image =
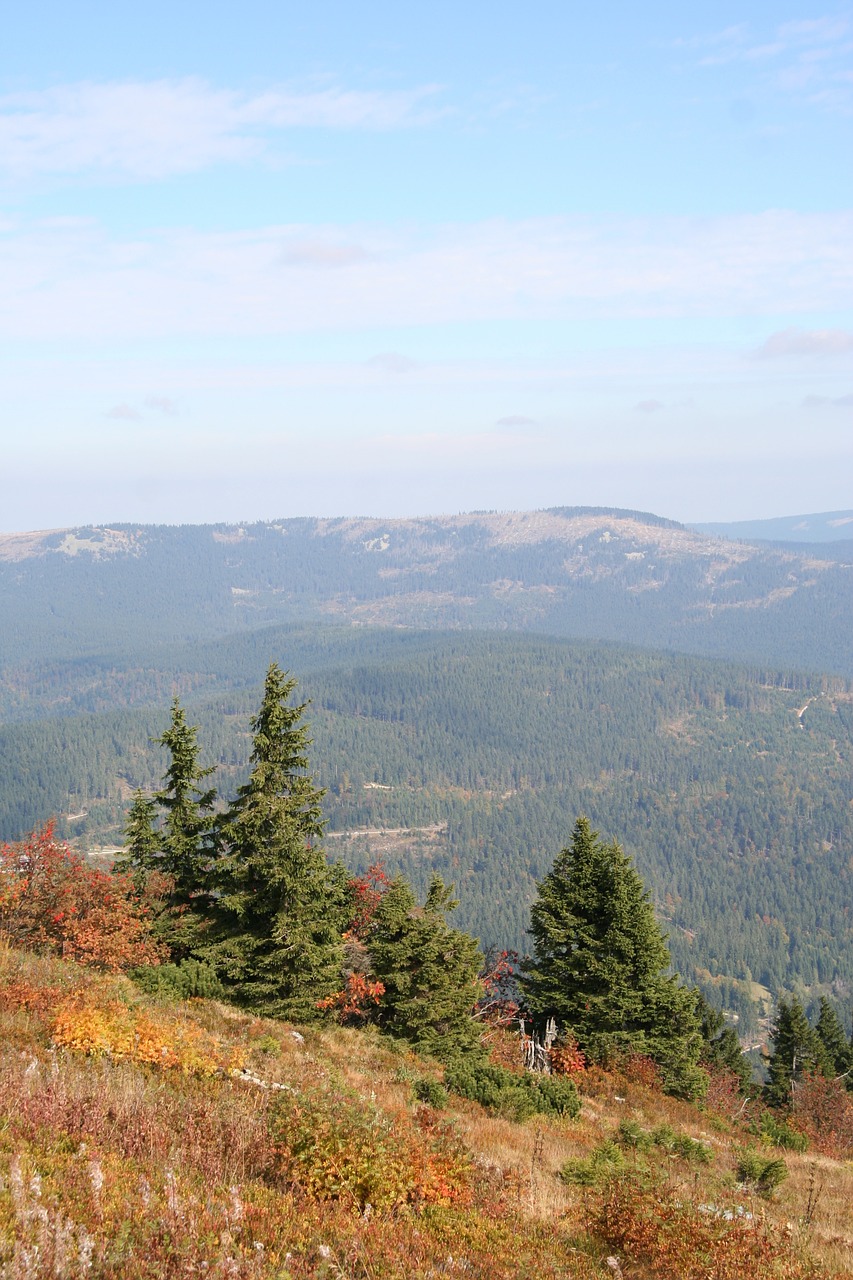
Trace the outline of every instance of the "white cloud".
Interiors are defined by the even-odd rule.
[[[802,407],[809,408],[833,407],[840,408],[853,408],[853,393],[849,393],[838,397],[833,397],[822,395],[816,395],[812,394],[805,397],[802,403]]]
[[[269,132],[298,129],[387,130],[422,124],[439,113],[426,107],[425,100],[437,91],[434,85],[398,92],[366,92],[331,88],[299,93],[279,89],[252,96],[214,87],[198,79],[69,84],[42,91],[0,95],[0,167],[13,176],[100,172],[135,179],[157,179],[200,169],[215,163],[246,161],[266,151]]]
[[[654,413],[662,410],[666,407],[661,401],[654,399],[646,399],[635,404],[634,410],[645,413]]]
[[[351,259],[345,270],[330,270],[326,261],[287,260],[288,247],[306,244],[305,227],[271,226],[231,232],[159,231],[130,239],[112,238],[94,223],[77,220],[21,226],[0,238],[0,333],[17,338],[230,336],[492,320],[781,316],[846,308],[853,293],[853,213],[775,213],[701,218],[553,218],[456,224],[435,228],[325,227],[317,243],[362,246],[365,256]],[[847,351],[853,337],[843,331],[785,330],[767,340],[761,355],[785,355],[794,349]],[[392,356],[400,373],[399,353],[383,352],[378,366]]]
[[[141,417],[140,413],[124,402],[114,406],[107,412],[106,416],[111,419],[123,421],[139,421]]]
[[[841,329],[809,330],[790,328],[772,334],[753,354],[757,358],[763,359],[786,358],[793,356],[833,356],[853,351],[853,333]]]
[[[375,355],[366,363],[371,367],[386,373],[397,374],[404,374],[418,368],[418,363],[410,358],[396,352],[386,352]]]
[[[145,405],[150,409],[168,416],[174,416],[177,412],[177,407],[175,403],[171,398],[160,396],[148,396],[145,401]]]

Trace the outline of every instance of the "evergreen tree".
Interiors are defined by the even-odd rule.
[[[116,869],[122,871],[130,869],[143,875],[148,872],[161,869],[163,853],[161,837],[156,829],[157,805],[154,799],[137,789],[127,816],[125,828],[125,843],[123,852],[116,860]]]
[[[457,906],[450,889],[436,875],[431,882],[424,906],[420,908],[407,881],[395,879],[378,903],[367,940],[372,976],[384,984],[385,994],[380,1000],[375,1019],[384,1031],[409,1041],[419,1050],[446,1061],[464,1054],[470,1057],[481,1054],[479,1026],[472,1014],[483,989],[477,978],[483,960],[476,940],[466,933],[449,927],[444,916]]]
[[[833,1074],[831,1062],[824,1043],[809,1023],[800,1001],[794,996],[790,1001],[780,1000],[772,1032],[773,1046],[765,1091],[768,1100],[773,1106],[783,1107],[791,1103],[792,1095],[801,1076],[806,1072],[829,1076]]]
[[[577,820],[570,845],[559,853],[553,868],[541,884],[530,915],[535,954],[523,980],[523,991],[533,1015],[553,1017],[576,1037],[582,1050],[594,1060],[631,1052],[647,1053],[659,1064],[666,1087],[673,1092],[692,1095],[700,1091],[705,1077],[696,1067],[701,1048],[699,1020],[696,1011],[696,993],[681,986],[676,976],[669,974],[670,956],[647,894],[629,858],[616,843],[605,844],[583,816]]]
[[[207,880],[213,853],[211,842],[212,811],[217,791],[199,786],[214,770],[199,766],[198,727],[189,725],[178,699],[172,702],[170,725],[155,742],[168,748],[171,756],[162,787],[152,799],[137,789],[126,821],[124,853],[117,863],[120,870],[133,870],[138,891],[147,896],[153,915],[153,928],[158,938],[167,945],[174,960],[186,959],[198,945],[205,926]],[[158,805],[166,812],[160,828],[155,826]]]
[[[726,1023],[723,1013],[711,1006],[702,995],[697,994],[697,1013],[701,1020],[702,1047],[701,1054],[701,1061],[711,1067],[723,1067],[730,1071],[738,1078],[741,1091],[745,1092],[752,1081],[752,1070],[749,1062],[742,1052],[738,1036],[734,1028]]]
[[[210,841],[211,813],[217,796],[214,788],[202,789],[199,785],[215,771],[213,767],[202,768],[199,762],[198,727],[187,724],[185,713],[177,698],[172,702],[170,727],[155,741],[169,750],[170,760],[161,788],[154,798],[165,811],[161,834],[162,859],[158,868],[174,879],[173,905],[184,907],[205,887],[212,853]]]
[[[820,998],[820,1012],[815,1028],[816,1035],[822,1044],[833,1075],[846,1077],[846,1082],[850,1088],[850,1070],[853,1065],[850,1046],[837,1013],[825,996]]]
[[[318,1016],[318,1003],[334,992],[340,978],[345,879],[342,869],[331,868],[315,842],[322,834],[321,792],[308,776],[308,729],[301,721],[306,704],[287,705],[297,683],[272,662],[267,673],[262,703],[252,722],[253,741],[250,776],[217,825],[221,853],[213,872],[215,924],[205,953],[237,1000],[267,1015],[305,1021]]]

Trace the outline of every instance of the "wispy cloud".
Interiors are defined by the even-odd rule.
[[[406,374],[418,368],[418,362],[398,352],[384,352],[374,356],[367,361],[368,366],[389,374]]]
[[[802,407],[807,408],[820,408],[824,407],[845,408],[853,408],[853,393],[849,393],[838,397],[833,397],[822,395],[809,395],[804,398],[802,402]]]
[[[108,410],[106,416],[112,419],[122,421],[139,421],[142,415],[132,407],[125,403],[120,403]]]
[[[787,358],[794,356],[833,356],[853,351],[853,333],[841,329],[807,330],[796,328],[789,328],[772,334],[762,345],[753,352],[754,358],[765,359]]]
[[[146,407],[154,411],[171,417],[177,413],[177,406],[173,400],[167,397],[159,396],[148,396],[145,401]]]
[[[371,256],[362,246],[354,243],[337,243],[320,240],[296,240],[285,247],[281,259],[286,265],[325,268],[341,268],[368,261]]]
[[[435,228],[327,227],[322,243],[362,246],[365,256],[342,270],[330,270],[325,262],[287,262],[282,246],[305,243],[304,228],[276,226],[229,232],[159,231],[126,239],[112,237],[94,223],[78,220],[22,225],[0,237],[0,333],[18,338],[56,336],[92,337],[262,334],[490,320],[688,317],[802,314],[846,307],[853,292],[853,213],[771,213],[710,218],[558,218],[452,224]],[[849,351],[853,335],[842,331],[790,330],[771,335],[757,355]],[[386,350],[377,354],[375,368],[394,373],[409,372],[410,357]]]
[[[358,91],[332,87],[303,93],[277,89],[253,96],[215,87],[199,79],[172,80],[69,84],[42,91],[0,95],[0,167],[13,176],[88,174],[93,172],[140,180],[159,179],[220,163],[250,160],[268,151],[270,134],[303,129],[350,130],[388,130],[422,125],[440,112],[427,104],[438,91],[434,85],[396,92]]]
[[[700,66],[715,67],[738,64],[753,68],[766,88],[797,96],[806,102],[846,112],[853,108],[853,85],[850,77],[849,56],[853,48],[853,24],[844,16],[826,15],[812,19],[786,22],[765,33],[757,34],[746,24],[738,24],[694,38],[674,41],[676,48],[695,50]]]
[[[636,403],[634,407],[635,411],[641,412],[646,414],[658,412],[664,409],[665,405],[660,401],[656,399],[647,399]]]

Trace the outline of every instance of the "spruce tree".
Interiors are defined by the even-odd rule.
[[[156,886],[150,900],[154,914],[153,927],[159,939],[169,947],[172,958],[179,961],[191,955],[199,943],[205,926],[208,873],[213,854],[211,842],[212,813],[217,791],[200,785],[215,770],[199,765],[198,727],[189,725],[178,699],[173,700],[169,726],[155,742],[169,749],[170,757],[162,788],[152,798],[137,790],[126,821],[124,853],[119,860],[119,870],[133,870],[139,891],[147,893]],[[155,826],[158,806],[165,812],[160,826]],[[152,879],[151,872],[163,877]]]
[[[218,823],[220,855],[214,866],[214,927],[204,954],[216,967],[235,1000],[267,1015],[305,1021],[318,1016],[318,1003],[334,992],[340,981],[345,873],[329,866],[316,842],[323,833],[321,806],[323,791],[315,787],[307,771],[310,740],[302,718],[306,705],[287,705],[297,683],[272,662],[267,673],[261,707],[252,722],[253,741],[250,776]]]
[[[419,1050],[446,1062],[465,1054],[468,1058],[481,1056],[480,1028],[473,1016],[474,1007],[483,990],[477,978],[483,960],[476,940],[466,933],[451,928],[444,917],[457,906],[449,888],[436,875],[431,882],[423,908],[418,906],[410,885],[402,879],[395,879],[382,897],[375,911],[367,941],[372,977],[384,983],[385,990],[374,1019],[388,1033],[406,1040]]]
[[[215,771],[213,766],[204,768],[199,764],[198,727],[189,725],[179,701],[176,697],[172,702],[170,727],[155,742],[169,749],[170,760],[161,788],[154,798],[165,811],[160,835],[162,856],[159,869],[174,878],[173,904],[185,907],[205,888],[212,851],[210,842],[211,816],[216,797],[216,788],[203,788],[199,785]]]
[[[829,1076],[833,1074],[831,1062],[824,1043],[809,1023],[801,1002],[795,997],[788,1001],[783,999],[779,1001],[774,1025],[772,1029],[773,1049],[770,1059],[765,1095],[773,1106],[783,1107],[791,1104],[793,1092],[802,1075],[807,1072]]]
[[[853,1064],[850,1045],[847,1040],[840,1020],[836,1011],[826,998],[822,996],[820,1000],[820,1011],[815,1031],[825,1050],[828,1062],[834,1075],[844,1078],[850,1088],[850,1069]]]
[[[530,915],[535,952],[521,984],[531,1011],[543,1019],[552,1017],[576,1038],[583,1051],[595,1061],[634,1052],[648,1054],[659,1064],[666,1089],[690,1096],[700,1092],[705,1078],[696,1066],[702,1046],[695,992],[685,989],[670,972],[670,956],[647,893],[631,862],[617,843],[605,844],[584,816],[577,820],[570,845],[562,850],[540,887]]]

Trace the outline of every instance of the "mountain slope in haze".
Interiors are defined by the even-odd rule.
[[[271,624],[313,621],[364,626],[514,630],[637,643],[651,647],[853,675],[853,556],[833,561],[799,550],[749,545],[711,537],[649,514],[592,508],[561,508],[527,513],[486,513],[404,520],[356,519],[322,520],[304,519],[236,526],[119,526],[0,537],[0,611],[10,622],[0,636],[0,667],[109,653],[134,654],[153,645],[192,642]]]
[[[689,526],[697,531],[711,536],[750,541],[765,541],[801,544],[835,542],[853,539],[853,509],[755,520],[703,523]]]

